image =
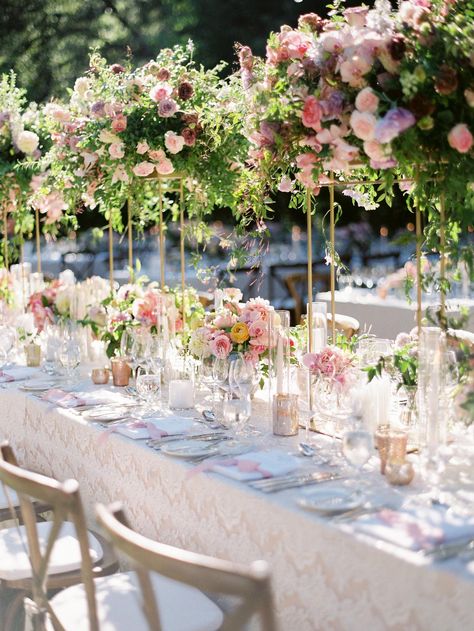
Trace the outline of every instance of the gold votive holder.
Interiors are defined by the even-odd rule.
[[[33,343],[24,345],[24,349],[26,361],[26,365],[29,367],[39,367],[41,360],[41,348],[39,344]]]
[[[410,484],[414,477],[414,468],[411,462],[407,461],[401,464],[395,464],[387,463],[386,472],[386,477],[389,483],[396,486],[402,486]]]
[[[406,457],[408,437],[408,433],[403,430],[392,429],[389,433],[388,459],[387,461],[392,465],[401,465],[405,463]]]
[[[299,426],[298,419],[298,394],[274,394],[273,399],[272,413],[273,419],[273,434],[281,436],[292,436],[297,434]]]
[[[113,384],[120,387],[127,386],[129,383],[131,372],[130,366],[125,358],[112,358],[111,361]]]
[[[93,368],[91,372],[91,378],[93,383],[97,385],[102,384],[106,384],[109,382],[110,370],[106,367],[101,368]]]
[[[390,436],[390,427],[387,425],[382,425],[377,428],[375,435],[375,440],[380,459],[380,472],[384,476],[388,457]]]

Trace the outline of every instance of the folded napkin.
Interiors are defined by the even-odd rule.
[[[355,531],[364,533],[406,549],[417,551],[430,549],[438,545],[468,538],[474,535],[474,519],[448,513],[442,507],[422,508],[415,510],[400,510],[384,509],[378,512],[363,516],[353,521],[352,526]]]
[[[50,402],[64,408],[73,408],[85,405],[103,405],[108,404],[119,405],[122,403],[129,402],[130,400],[114,392],[105,389],[90,391],[67,392],[58,388],[54,388],[44,392],[41,396],[42,399]]]
[[[276,476],[289,474],[301,465],[297,458],[279,450],[272,451],[259,451],[249,452],[243,455],[232,458],[211,461],[198,466],[194,471],[212,471],[239,481],[245,482],[263,478],[270,478]]]
[[[6,370],[0,370],[0,383],[13,382],[27,379],[36,374],[37,374],[38,370],[37,368],[23,367],[13,367]]]
[[[142,421],[138,420],[118,425],[113,428],[116,432],[133,439],[159,439],[167,436],[176,435],[184,435],[189,433],[194,425],[194,420],[188,418],[177,416],[172,416],[161,419],[150,419],[146,421]]]

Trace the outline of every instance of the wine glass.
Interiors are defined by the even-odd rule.
[[[145,403],[145,412],[153,412],[156,407],[160,405],[161,399],[161,373],[156,374],[140,372],[136,378],[136,390],[139,396]]]
[[[247,361],[241,353],[239,353],[236,359],[233,361],[229,370],[229,383],[234,394],[250,397],[254,388],[256,379],[256,369],[254,365],[251,361]]]
[[[64,341],[59,350],[58,357],[61,364],[65,371],[67,383],[72,383],[75,368],[79,365],[81,356],[79,344],[72,336]]]
[[[216,399],[216,395],[221,387],[225,384],[228,378],[229,370],[229,363],[227,359],[213,358],[212,367],[212,374],[213,378],[212,389],[212,395],[213,411],[217,406]]]
[[[147,347],[148,351],[147,356],[147,364],[150,372],[159,372],[164,368],[165,348],[164,341],[161,335],[153,334],[148,335],[148,342]]]
[[[362,498],[361,479],[361,474],[363,466],[367,463],[371,456],[373,445],[373,441],[372,434],[361,427],[346,431],[343,436],[342,451],[344,456],[349,464],[353,466],[356,470],[354,494],[357,498]]]
[[[132,340],[130,348],[130,353],[128,356],[129,364],[133,374],[136,378],[137,369],[140,367],[145,367],[149,356],[149,352],[147,347],[148,337],[146,332],[139,329],[131,333]]]
[[[223,418],[226,426],[233,428],[236,436],[241,436],[245,435],[245,427],[251,415],[251,404],[250,397],[245,397],[241,398],[230,398],[224,401],[223,410]]]

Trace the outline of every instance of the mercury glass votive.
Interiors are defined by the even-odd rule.
[[[127,386],[129,382],[131,371],[130,366],[125,358],[117,357],[111,359],[112,373],[113,380],[113,384],[120,387]]]
[[[299,424],[298,401],[298,394],[275,394],[273,398],[273,434],[281,436],[292,436],[298,434]]]
[[[375,435],[375,440],[380,459],[380,472],[384,476],[386,467],[388,456],[390,440],[390,427],[387,425],[382,425],[377,428]]]
[[[407,447],[408,435],[407,431],[393,429],[389,433],[388,455],[387,462],[392,465],[401,465],[405,463]]]
[[[104,367],[105,368],[93,368],[91,372],[91,378],[93,383],[97,385],[102,384],[107,384],[109,381],[110,372],[108,368]]]

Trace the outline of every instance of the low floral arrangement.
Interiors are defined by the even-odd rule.
[[[270,346],[269,331],[269,322],[271,310],[270,303],[262,298],[254,298],[243,304],[228,300],[220,310],[207,314],[204,325],[192,332],[189,341],[189,352],[195,357],[201,360],[211,356],[221,359],[225,359],[233,353],[242,353],[245,359],[256,365],[265,357]]]
[[[403,386],[410,388],[416,387],[418,382],[418,336],[416,328],[409,333],[400,333],[396,338],[393,351],[390,355],[380,357],[376,364],[367,368],[368,380],[369,382],[377,376],[381,376],[384,371],[397,380],[399,389]]]
[[[44,328],[48,323],[52,324],[70,319],[71,294],[70,288],[62,284],[60,280],[54,280],[46,287],[41,291],[36,292],[30,295],[27,307],[28,311],[33,314],[35,325],[39,334]]]
[[[147,277],[141,277],[134,283],[126,284],[120,287],[116,294],[105,299],[100,306],[90,307],[87,324],[91,324],[93,331],[107,343],[107,355],[112,358],[118,350],[123,333],[130,328],[146,327],[153,332],[161,331],[165,335],[171,336],[178,334],[187,338],[191,329],[197,327],[204,319],[204,309],[200,302],[196,291],[192,288],[186,288],[185,295],[185,326],[183,322],[182,301],[183,296],[180,290],[167,288],[163,292],[155,282],[146,285]]]
[[[342,391],[352,384],[354,379],[354,356],[350,353],[335,346],[327,346],[319,352],[315,353],[306,353],[302,359],[303,364],[310,372],[315,379],[323,381],[333,387],[337,390]]]

